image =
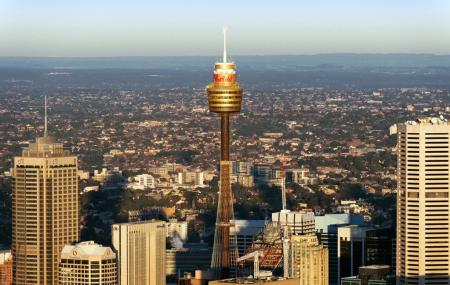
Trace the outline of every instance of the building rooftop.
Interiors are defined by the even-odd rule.
[[[97,244],[93,241],[86,241],[73,245],[67,245],[62,249],[61,254],[61,258],[74,258],[79,259],[88,258],[115,258],[116,256],[114,252],[112,251],[110,247],[105,247],[101,245]]]
[[[30,143],[29,146],[24,148],[22,152],[22,156],[27,157],[57,157],[68,156],[71,154],[63,148],[63,144],[57,142],[53,137],[46,135],[42,137],[38,137],[34,143]]]
[[[413,121],[407,121],[406,124],[413,125],[421,124],[425,125],[429,125],[450,124],[450,123],[447,119],[442,116],[438,117],[425,117],[419,118]]]

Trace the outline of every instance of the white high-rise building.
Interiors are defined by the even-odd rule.
[[[165,285],[166,281],[165,274],[166,274],[165,265],[166,235],[166,227],[164,221],[147,221],[130,223],[114,224],[112,227],[112,244],[117,253],[119,272],[119,285]]]
[[[314,212],[309,211],[305,211],[295,212],[288,210],[281,210],[280,212],[272,213],[272,220],[274,224],[283,227],[287,227],[289,234],[300,235],[311,235],[315,234],[315,217]]]
[[[408,121],[390,129],[397,134],[398,167],[397,172],[398,181],[397,212],[397,284],[416,284],[420,285],[431,284],[450,284],[450,256],[449,245],[450,233],[449,226],[450,222],[449,215],[450,204],[449,197],[449,162],[450,122],[441,118],[424,118],[413,121]]]

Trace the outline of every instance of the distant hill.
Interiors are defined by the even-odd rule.
[[[332,54],[298,55],[256,56],[235,56],[234,60],[239,64],[239,68],[250,69],[282,69],[307,70],[312,68],[335,69],[363,67],[450,67],[450,55],[418,54]],[[0,68],[37,68],[60,69],[96,69],[109,68],[132,69],[186,69],[197,70],[210,69],[212,65],[219,57],[195,56],[164,56],[162,57],[94,57],[90,58],[84,57],[63,58],[53,57],[0,57]]]

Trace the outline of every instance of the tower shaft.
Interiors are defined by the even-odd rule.
[[[213,251],[212,268],[216,273],[218,278],[226,278],[230,276],[230,271],[233,265],[233,261],[237,259],[237,247],[230,242],[230,234],[231,220],[234,219],[233,210],[233,202],[230,179],[231,175],[231,162],[229,157],[230,126],[229,121],[230,115],[227,113],[220,114],[221,120],[221,144],[220,177],[220,186],[219,199],[216,222],[214,245]]]
[[[229,118],[229,114],[227,113],[222,113],[221,116],[221,161],[229,161],[229,145],[230,137],[229,132],[230,134]]]
[[[228,276],[230,268],[230,247],[229,249],[230,223],[233,209],[230,180],[230,168],[231,164],[229,160],[229,114],[225,113],[221,115],[221,152],[220,175],[221,207],[219,211],[221,212],[219,223],[221,244],[222,244],[220,251],[222,263],[221,272],[221,276]]]
[[[210,112],[220,113],[221,123],[221,143],[219,196],[218,201],[215,231],[213,252],[211,264],[211,269],[216,273],[216,277],[222,279],[230,277],[230,272],[234,267],[238,255],[236,239],[230,239],[230,228],[233,226],[231,222],[234,218],[233,209],[233,200],[231,188],[231,179],[230,142],[230,115],[234,113],[239,113],[241,109],[242,94],[243,92],[242,88],[236,80],[236,67],[234,63],[227,61],[225,30],[224,31],[224,51],[223,62],[216,63],[214,73],[213,82],[206,87]]]

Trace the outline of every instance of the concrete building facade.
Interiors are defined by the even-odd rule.
[[[450,202],[449,198],[450,184],[449,176],[450,172],[449,164],[450,122],[441,118],[423,118],[415,121],[410,121],[396,125],[397,141],[398,164],[397,175],[398,179],[397,200],[397,242],[396,253],[397,259],[396,266],[397,284],[416,284],[420,285],[431,284],[450,284],[450,257],[449,246],[450,232],[449,228],[450,224],[449,212]]]
[[[166,281],[165,257],[166,245],[166,227],[163,221],[152,220],[139,222],[116,224],[112,225],[112,243],[117,254],[119,270],[119,285],[165,285]]]
[[[328,277],[328,249],[322,245],[320,245],[316,236],[315,235],[303,236],[297,236],[295,235],[291,237],[292,272],[291,276],[300,279],[299,285],[328,285],[329,282]]]
[[[293,212],[289,210],[283,210],[279,212],[272,213],[272,222],[276,225],[283,227],[287,227],[289,235],[311,235],[315,234],[315,216],[313,212],[309,211]]]

